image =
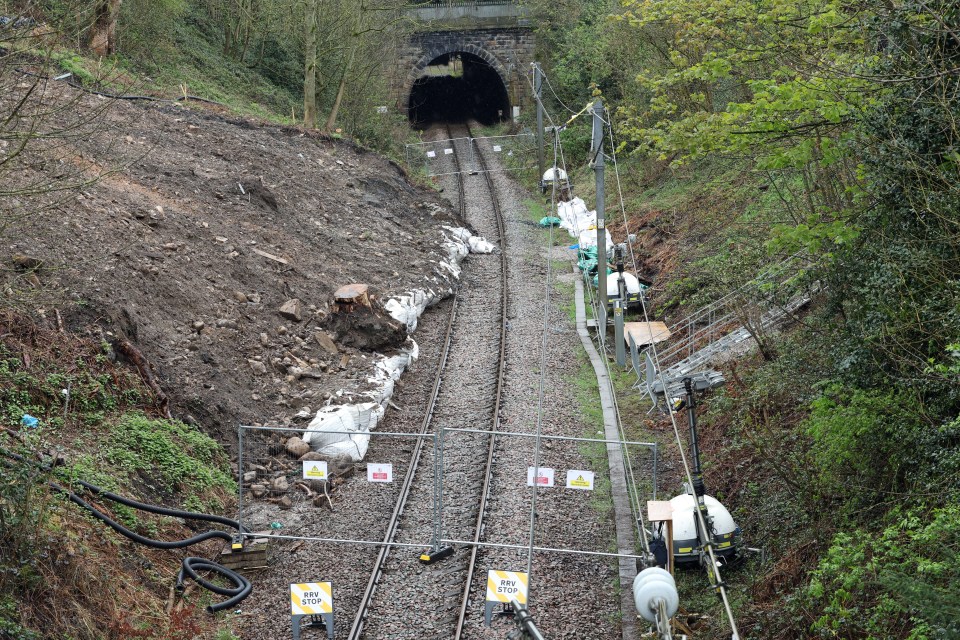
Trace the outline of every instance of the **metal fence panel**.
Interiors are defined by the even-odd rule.
[[[478,145],[487,157],[494,156],[499,158],[499,170],[508,171],[524,169],[536,166],[536,137],[530,133],[472,138],[459,138],[408,144],[406,148],[406,162],[412,173],[419,173],[428,177],[454,174],[458,172],[469,173],[476,173],[482,170],[476,151]],[[457,157],[455,162],[454,151]]]

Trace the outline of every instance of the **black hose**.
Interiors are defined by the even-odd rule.
[[[187,547],[207,540],[217,538],[230,541],[234,538],[229,533],[221,531],[210,531],[202,533],[187,539],[175,541],[161,541],[150,539],[131,530],[105,515],[71,491],[53,482],[49,482],[51,487],[67,496],[71,501],[90,512],[93,516],[124,536],[140,544],[161,549],[175,549]]]
[[[243,576],[223,566],[205,559],[196,557],[186,557],[177,578],[177,589],[182,591],[184,578],[188,576],[204,588],[220,595],[233,596],[227,600],[207,607],[208,612],[212,613],[232,607],[247,597],[252,589],[251,583]],[[197,570],[214,572],[226,578],[235,584],[235,587],[222,587],[207,580],[198,575]]]
[[[94,494],[136,509],[167,516],[218,523],[234,528],[243,533],[250,533],[238,521],[221,516],[179,510],[143,503],[113,493],[79,479],[75,481]]]
[[[232,596],[227,600],[207,607],[207,611],[212,613],[233,607],[247,597],[252,592],[252,585],[245,577],[217,563],[201,558],[191,556],[184,559],[177,580],[177,589],[182,590],[184,575],[188,576],[204,588],[218,594]],[[187,547],[211,539],[233,540],[233,535],[218,530],[205,532],[184,540],[172,541],[160,541],[145,537],[129,529],[101,512],[72,491],[52,481],[47,482],[51,488],[67,496],[69,500],[87,511],[110,528],[138,544],[161,549],[175,549]],[[234,528],[243,533],[249,533],[238,521],[220,516],[184,511],[143,503],[115,494],[83,480],[75,480],[93,494],[139,510],[174,517],[220,523]],[[46,471],[51,471],[52,467],[45,463],[31,460],[21,455],[0,447],[0,455],[28,464],[33,464]],[[199,576],[197,570],[214,572],[234,583],[235,587],[221,587]],[[10,466],[10,462],[0,458],[0,462]]]

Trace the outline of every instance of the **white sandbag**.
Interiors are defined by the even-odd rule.
[[[491,254],[495,249],[495,245],[484,238],[479,236],[471,236],[468,240],[469,249],[471,254]]]
[[[374,401],[355,405],[340,405],[321,408],[306,429],[302,440],[310,445],[311,449],[321,454],[334,456],[342,454],[349,455],[353,461],[361,461],[365,455],[369,444],[369,431],[374,429],[384,413],[383,407]]]
[[[623,279],[626,286],[626,290],[628,294],[636,294],[640,293],[642,289],[639,281],[635,275],[629,272],[623,272]],[[616,272],[607,275],[607,290],[608,296],[616,297],[619,296],[619,288],[618,284],[620,279],[620,274]]]
[[[559,202],[557,205],[557,216],[561,221],[561,227],[567,230],[570,236],[576,238],[584,231],[596,225],[597,216],[596,211],[588,211],[586,204],[581,198],[577,197],[568,202]]]
[[[468,229],[461,227],[457,227],[443,226],[450,234],[448,238],[463,244],[469,253],[489,254],[495,250],[495,245],[484,238],[473,234]]]
[[[581,232],[578,238],[579,244],[581,249],[585,249],[597,246],[597,229],[589,229]],[[606,241],[606,248],[609,256],[611,251],[612,252],[614,245],[611,237],[609,231],[605,229],[604,233]]]
[[[384,356],[375,364],[373,376],[366,378],[368,382],[375,385],[374,389],[364,394],[378,403],[385,409],[393,393],[395,384],[400,378],[403,372],[418,358],[419,352],[418,344],[409,337],[408,344],[399,354],[392,356]]]
[[[425,310],[436,298],[435,294],[431,291],[415,290],[389,299],[384,305],[388,313],[396,320],[405,324],[410,334],[416,330],[418,319]]]

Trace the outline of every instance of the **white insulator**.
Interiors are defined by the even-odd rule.
[[[652,567],[644,570],[637,575],[633,584],[633,591],[635,606],[638,613],[646,620],[653,623],[657,622],[656,613],[657,605],[660,600],[665,602],[668,617],[672,617],[679,608],[679,598],[673,576],[667,571],[656,567]]]

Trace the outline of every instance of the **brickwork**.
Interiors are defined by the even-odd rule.
[[[416,33],[398,57],[392,84],[397,108],[405,113],[410,93],[414,83],[431,61],[445,54],[457,52],[473,54],[484,60],[497,72],[507,90],[511,105],[526,110],[532,103],[530,86],[527,78],[530,72],[530,65],[534,60],[535,37],[531,29],[524,27],[425,32]]]

